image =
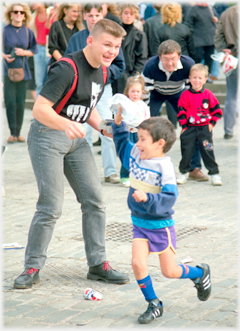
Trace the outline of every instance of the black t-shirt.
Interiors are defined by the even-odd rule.
[[[67,55],[66,57],[71,58],[76,64],[78,72],[78,80],[76,88],[68,101],[62,110],[59,115],[63,116],[75,121],[83,123],[87,121],[91,112],[101,98],[104,88],[104,84],[102,66],[96,69],[91,66],[87,61],[82,50]],[[47,80],[40,93],[44,97],[50,101],[54,102],[53,109],[56,109],[57,106],[70,89],[73,83],[75,75],[72,65],[64,61],[60,61],[53,64],[50,68]]]

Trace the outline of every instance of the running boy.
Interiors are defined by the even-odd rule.
[[[122,122],[121,109],[119,109],[112,126],[113,130],[113,136],[117,152],[123,164],[130,172],[130,186],[128,198],[128,205],[131,211],[131,216],[133,224],[132,267],[137,281],[146,300],[149,303],[148,308],[138,319],[139,323],[144,324],[152,322],[153,320],[162,316],[163,312],[163,305],[155,293],[152,282],[147,270],[147,259],[149,254],[158,254],[159,256],[162,273],[166,278],[189,278],[193,281],[198,292],[198,296],[199,300],[204,301],[209,298],[211,291],[210,269],[207,264],[202,263],[195,267],[175,264],[176,242],[176,237],[174,227],[175,221],[171,218],[174,212],[172,208],[177,198],[178,193],[175,176],[174,167],[169,156],[164,156],[171,148],[176,139],[175,129],[173,124],[167,119],[160,117],[156,117],[145,120],[139,125],[138,132],[138,141],[135,145],[128,140],[129,134],[124,122]]]
[[[191,168],[191,159],[194,153],[196,142],[198,142],[199,149],[205,166],[208,170],[208,174],[211,175],[211,181],[212,185],[222,185],[221,177],[219,175],[219,171],[217,163],[216,163],[213,149],[212,130],[216,123],[222,116],[222,111],[217,99],[210,90],[204,88],[208,75],[208,67],[200,63],[199,63],[192,66],[190,70],[189,78],[191,85],[190,89],[182,93],[178,103],[178,119],[182,129],[180,138],[181,144],[181,150],[182,158],[179,165],[180,174],[177,179],[177,184],[182,184],[186,183],[188,174]]]

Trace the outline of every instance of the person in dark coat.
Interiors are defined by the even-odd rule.
[[[101,4],[101,5],[103,9],[103,16],[105,19],[109,19],[114,21],[119,24],[121,24],[121,19],[120,21],[118,9],[116,5],[117,4],[105,3]]]
[[[126,68],[122,78],[118,79],[112,83],[113,90],[113,94],[119,93],[123,93],[128,77],[132,76],[139,72],[141,73],[145,64],[147,60],[148,49],[147,40],[146,34],[142,31],[138,29],[134,26],[134,22],[136,18],[139,19],[139,7],[134,4],[123,3],[120,9],[120,16],[122,20],[122,27],[126,30],[127,34],[123,40],[122,45],[122,49],[125,61]]]
[[[182,21],[182,8],[180,4],[176,3],[165,3],[161,8],[161,13],[162,25],[155,31],[154,40],[152,44],[153,52],[153,56],[158,55],[158,48],[161,43],[166,40],[170,39],[176,41],[180,45],[181,49],[181,54],[189,56],[193,58],[195,57],[195,49],[192,35],[189,28],[185,25],[181,23]],[[169,120],[174,124],[175,128],[177,127],[177,115],[170,103],[166,100],[166,109]]]
[[[204,64],[208,66],[209,71],[211,74],[212,65],[212,61],[211,54],[213,54],[215,49],[214,44],[214,37],[216,28],[216,24],[218,20],[217,14],[214,8],[206,3],[198,3],[191,8],[186,21],[185,24],[189,27],[193,37],[195,48],[196,55],[194,59],[196,63],[204,62]]]
[[[151,57],[157,54],[154,53],[154,38],[158,30],[162,25],[161,10],[162,5],[154,5],[154,7],[156,10],[156,11],[155,15],[151,17],[146,20],[143,26],[143,31],[145,32],[148,42],[148,57]]]
[[[154,55],[158,55],[158,48],[161,43],[166,40],[170,39],[176,41],[181,47],[182,53],[180,54],[189,56],[195,59],[195,48],[193,39],[192,34],[190,30],[186,25],[181,23],[182,21],[182,8],[180,4],[176,3],[166,3],[161,7],[162,22],[163,24],[156,32],[154,40]]]

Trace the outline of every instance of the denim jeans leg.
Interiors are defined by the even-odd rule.
[[[46,46],[42,46],[38,45],[38,54],[37,52],[34,56],[34,69],[36,88],[36,92],[37,96],[38,96],[45,82],[46,78],[47,68],[49,60],[49,58],[46,54]]]
[[[107,137],[100,134],[101,141],[102,161],[104,172],[104,177],[108,177],[113,174],[116,174],[116,164],[117,156],[114,142],[112,138]],[[109,107],[108,102],[108,101],[112,96],[112,89],[111,84],[106,84],[105,87],[104,92],[96,107],[102,119],[112,119],[112,112]]]
[[[86,256],[89,266],[96,266],[106,261],[105,242],[105,210],[106,208],[103,202],[102,192],[102,188],[96,164],[89,145],[85,139],[76,139],[75,145],[68,154],[64,157],[64,173],[76,195],[77,201],[81,204],[82,216],[82,231],[84,239]]]
[[[85,138],[87,141],[91,149],[93,154],[95,153],[93,151],[92,136],[93,129],[89,124],[85,123],[84,122],[83,126],[86,132],[86,134]]]
[[[42,269],[45,263],[47,255],[47,249],[52,236],[55,224],[58,218],[61,216],[64,192],[63,183],[64,176],[63,171],[64,148],[67,152],[69,138],[68,140],[64,132],[53,130],[42,125],[37,121],[35,119],[31,125],[28,137],[28,142],[29,152],[38,187],[39,195],[37,205],[37,209],[31,223],[28,236],[28,241],[25,254],[25,267],[28,268],[32,267],[38,269]]]
[[[233,135],[233,130],[235,123],[236,119],[237,107],[237,101],[238,81],[238,69],[237,67],[230,75],[226,77],[226,81],[227,89],[225,105],[224,112],[224,130],[226,134]]]

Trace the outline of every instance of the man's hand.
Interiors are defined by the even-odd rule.
[[[74,140],[76,138],[84,138],[86,134],[85,130],[82,124],[74,121],[68,120],[65,125],[64,130],[66,134],[69,139]]]
[[[122,107],[119,107],[118,113],[116,115],[114,121],[116,125],[120,125],[123,118],[121,114],[122,110]]]
[[[146,202],[147,200],[147,195],[144,191],[140,190],[135,190],[133,194],[132,195],[132,196],[135,200],[137,202]]]

